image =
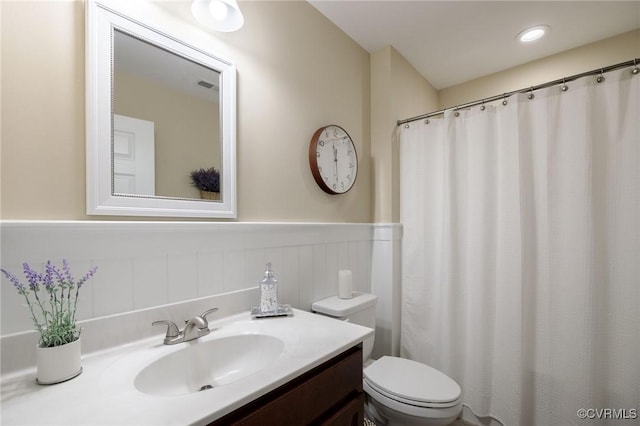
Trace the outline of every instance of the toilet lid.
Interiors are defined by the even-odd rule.
[[[461,389],[456,382],[440,371],[421,363],[403,358],[384,356],[365,369],[364,374],[366,380],[377,390],[394,399],[414,401],[420,405],[430,404],[445,405],[456,402],[461,397]]]

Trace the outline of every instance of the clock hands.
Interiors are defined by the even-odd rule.
[[[338,182],[338,162],[337,149],[335,143],[336,142],[333,142],[334,162],[334,168],[335,182],[336,186]]]

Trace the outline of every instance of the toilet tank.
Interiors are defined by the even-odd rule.
[[[312,311],[316,313],[335,318],[339,320],[348,321],[355,324],[375,329],[376,316],[375,309],[377,301],[377,296],[371,294],[358,292],[353,292],[353,297],[349,299],[342,299],[334,296],[312,303]],[[363,341],[363,359],[367,360],[371,354],[373,348],[374,336],[371,336]]]

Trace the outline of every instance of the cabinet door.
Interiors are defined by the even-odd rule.
[[[364,424],[364,394],[360,394],[356,398],[352,400],[333,415],[325,421],[320,424],[322,426],[360,426]]]
[[[326,425],[351,425],[351,419],[358,410],[356,404],[360,406],[359,410],[363,411],[362,370],[362,345],[350,349],[273,391],[253,401],[231,413],[209,424],[209,426],[279,426]],[[326,423],[335,418],[335,423]],[[352,407],[343,413],[347,406]],[[362,414],[358,417],[362,420]]]

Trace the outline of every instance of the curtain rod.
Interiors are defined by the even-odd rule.
[[[575,80],[586,76],[599,74],[630,66],[636,66],[632,71],[635,74],[640,73],[640,68],[637,67],[640,65],[640,59],[636,58],[625,62],[601,68],[596,69],[545,83],[527,88],[513,91],[452,107],[443,109],[425,114],[397,121],[397,126],[407,123],[443,114],[446,111],[453,111],[471,107],[488,102],[492,102],[497,100],[504,99],[515,94],[526,93],[561,84]]]

